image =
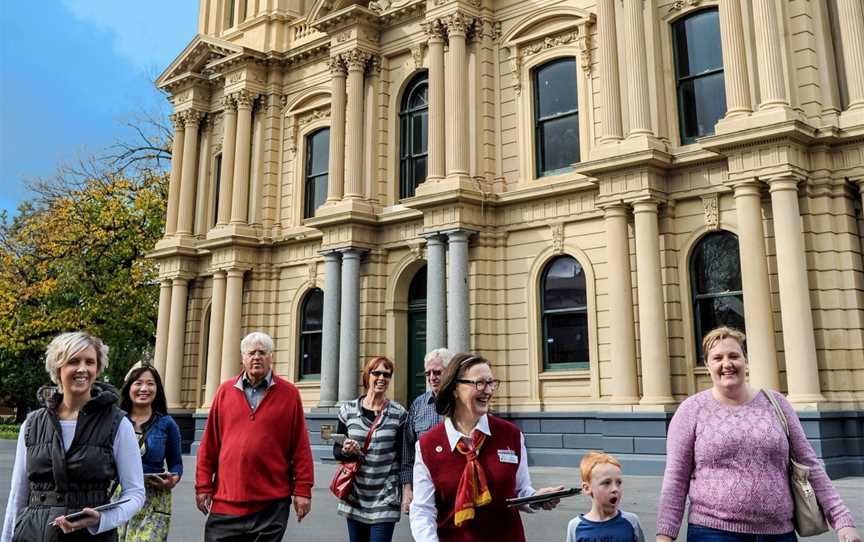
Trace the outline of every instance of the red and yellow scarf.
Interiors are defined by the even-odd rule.
[[[475,507],[483,506],[489,504],[492,499],[487,483],[484,471],[477,458],[487,435],[475,429],[472,436],[474,444],[469,446],[462,438],[457,442],[456,449],[466,457],[466,464],[461,477],[456,494],[454,523],[459,528],[465,521],[475,518]]]

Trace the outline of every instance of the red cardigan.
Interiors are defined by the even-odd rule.
[[[239,516],[260,511],[273,501],[294,495],[310,498],[313,484],[314,466],[301,398],[295,386],[273,374],[273,383],[267,390],[253,414],[243,391],[235,387],[236,378],[222,383],[214,397],[198,452],[195,492],[213,494],[212,513]]]

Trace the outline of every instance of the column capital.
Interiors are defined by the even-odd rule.
[[[628,204],[622,201],[613,202],[597,205],[604,213],[604,217],[623,216],[627,216],[629,209]]]
[[[443,43],[446,33],[446,29],[442,20],[436,18],[421,23],[422,28],[427,37],[430,42],[439,41]]]
[[[373,56],[373,54],[362,49],[357,48],[346,52],[340,55],[347,68],[347,72],[365,72],[366,68]]]
[[[206,116],[205,112],[193,109],[188,109],[179,113],[178,114],[184,125],[189,126],[197,126],[205,120]]]
[[[345,248],[336,249],[335,251],[342,255],[343,260],[346,259],[360,259],[368,250],[364,248],[358,247],[343,247]]]
[[[226,94],[221,98],[220,102],[225,112],[236,112],[237,106],[235,99],[234,94]]]
[[[659,198],[647,197],[636,200],[632,202],[633,214],[650,212],[657,215],[659,206],[663,202]]]
[[[474,232],[469,230],[459,229],[455,229],[451,230],[440,232],[448,237],[449,242],[468,242],[469,238]]]
[[[446,242],[442,236],[442,232],[433,232],[429,233],[425,233],[420,235],[426,240],[427,245],[437,245],[442,244]]]
[[[754,178],[733,182],[731,185],[733,189],[733,197],[737,198],[739,197],[753,195],[761,195],[763,184],[759,179]]]
[[[244,89],[235,92],[231,94],[232,97],[238,109],[251,109],[258,95],[248,90]]]
[[[792,191],[798,191],[798,184],[806,179],[804,177],[796,174],[788,173],[765,179],[763,180],[768,184],[770,193],[787,190]]]
[[[345,77],[347,73],[347,68],[345,64],[344,60],[341,55],[336,55],[329,58],[328,63],[328,67],[332,77]]]
[[[184,120],[183,116],[183,112],[175,112],[169,116],[169,120],[170,120],[176,132],[177,131],[184,130],[185,128]]]
[[[466,36],[475,23],[475,18],[467,14],[458,11],[442,18],[440,22],[445,26],[448,36]]]
[[[338,261],[341,255],[340,250],[336,249],[327,249],[319,251],[318,253],[324,257],[325,261],[331,261],[335,260]]]

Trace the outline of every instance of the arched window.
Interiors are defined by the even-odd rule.
[[[584,368],[588,366],[589,356],[587,295],[585,274],[580,262],[569,256],[560,256],[548,263],[542,275],[540,289],[544,369]]]
[[[403,97],[400,110],[400,199],[414,196],[416,187],[426,180],[427,172],[428,138],[428,74],[425,72],[416,76],[408,86]]]
[[[580,159],[579,138],[579,117],[576,81],[577,77],[576,60],[571,57],[549,61],[533,71],[536,173],[539,178],[569,170]]]
[[[301,306],[300,312],[299,371],[300,378],[320,378],[321,366],[322,331],[323,313],[323,290],[314,287],[306,296]]]
[[[304,218],[309,218],[314,216],[316,209],[327,199],[328,181],[329,147],[330,139],[329,128],[322,128],[306,136],[306,148],[304,194]]]
[[[718,9],[703,10],[675,22],[672,27],[680,134],[682,144],[693,143],[696,138],[712,134],[716,123],[726,113],[726,101]]]
[[[727,325],[744,331],[745,327],[743,297],[740,266],[739,248],[737,236],[727,231],[719,231],[704,236],[695,246],[690,258],[690,274],[697,359],[702,360],[701,341],[703,336],[712,329],[721,325]]]

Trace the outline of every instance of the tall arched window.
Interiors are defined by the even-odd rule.
[[[588,319],[586,281],[583,268],[577,260],[569,256],[560,256],[548,263],[542,275],[540,289],[544,369],[584,368],[588,366],[589,358]]]
[[[407,87],[401,103],[400,118],[400,199],[414,196],[416,187],[426,180],[427,172],[428,138],[428,74],[425,72],[416,76]]]
[[[322,331],[323,313],[323,290],[314,287],[306,296],[301,306],[300,313],[299,366],[299,378],[320,378],[321,366]]]
[[[579,117],[576,81],[577,71],[575,58],[569,57],[550,61],[536,68],[533,73],[536,173],[539,178],[569,170],[580,159],[579,138]]]
[[[718,10],[714,8],[700,11],[675,22],[672,27],[680,134],[682,144],[692,143],[699,137],[713,134],[716,122],[726,113],[726,102]]]
[[[314,216],[316,209],[327,199],[328,181],[329,147],[330,139],[329,128],[322,128],[306,136],[305,163],[304,201],[304,218],[309,218]]]
[[[738,239],[735,234],[725,231],[719,231],[704,236],[695,246],[690,258],[690,273],[695,339],[697,359],[702,360],[701,339],[710,330],[721,325],[727,325],[741,330],[745,330],[744,308]]]

